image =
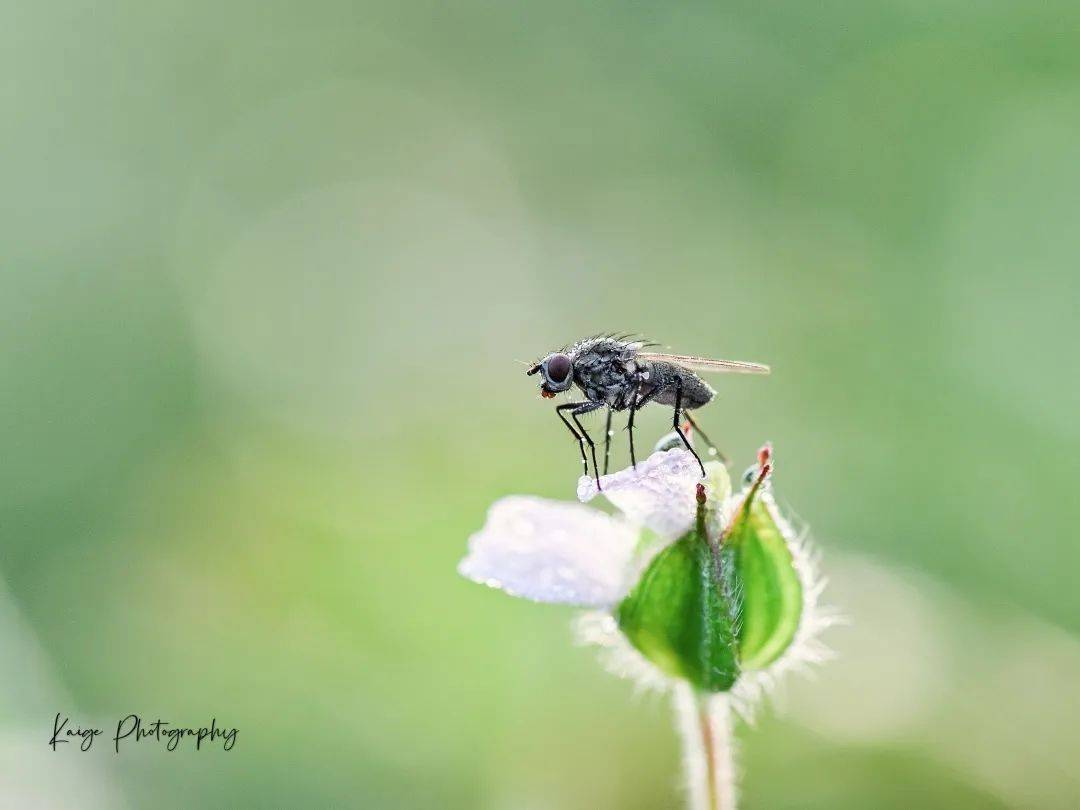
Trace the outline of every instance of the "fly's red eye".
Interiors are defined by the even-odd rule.
[[[555,383],[563,383],[567,378],[570,372],[571,366],[570,360],[568,356],[564,354],[555,354],[550,357],[547,362],[546,371],[548,378]]]

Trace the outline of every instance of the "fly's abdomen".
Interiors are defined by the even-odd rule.
[[[653,400],[657,403],[674,406],[677,388],[681,383],[682,393],[681,406],[689,410],[701,407],[709,403],[715,395],[715,390],[693,372],[673,364],[653,361],[650,365],[651,381],[662,389]]]
[[[684,406],[688,409],[693,409],[701,407],[709,403],[715,397],[715,390],[696,375],[691,373],[688,380],[684,376],[684,385],[683,390]]]

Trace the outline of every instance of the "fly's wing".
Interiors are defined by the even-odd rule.
[[[671,363],[697,372],[714,373],[770,374],[769,366],[756,363],[741,361],[711,359],[687,355],[682,355],[653,352],[637,352],[636,357],[649,361],[657,361]]]

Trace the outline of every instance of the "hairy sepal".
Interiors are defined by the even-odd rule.
[[[793,643],[801,620],[804,605],[803,588],[791,550],[779,525],[779,518],[774,501],[768,493],[756,494],[751,491],[742,507],[737,510],[723,541],[723,548],[730,556],[741,591],[741,612],[737,638],[740,666],[746,670],[763,670],[779,658]]]
[[[631,644],[666,675],[687,681],[703,692],[730,691],[743,671],[763,671],[787,651],[795,639],[804,607],[802,585],[772,497],[761,490],[768,471],[763,469],[758,480],[718,511],[729,516],[726,527],[718,536],[708,528],[716,524],[701,511],[694,527],[652,559],[636,585],[614,612],[620,628]]]
[[[735,642],[739,614],[738,592],[729,550],[712,548],[698,526],[657,554],[647,567],[638,583],[618,607],[615,614],[621,630],[633,646],[668,676],[685,680],[704,691],[717,692],[730,690],[740,673]]]

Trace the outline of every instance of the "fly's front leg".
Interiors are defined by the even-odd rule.
[[[566,418],[563,413],[564,410],[569,410],[578,407],[581,403],[564,403],[555,408],[557,415],[578,442],[582,460],[586,476],[588,471],[584,444],[582,438]]]
[[[577,403],[574,408],[570,413],[572,419],[585,442],[589,445],[598,492],[601,490],[597,461],[595,444],[586,430],[579,421],[578,417],[603,407],[602,403],[587,402],[585,403]],[[588,466],[586,463],[586,475]]]
[[[609,404],[607,411],[605,432],[604,467],[604,475],[608,475],[611,436],[612,410]]]
[[[697,461],[701,470],[702,477],[706,476],[703,464],[700,458],[681,429],[680,422],[680,417],[682,398],[682,380],[676,376],[675,383],[675,401],[673,421],[674,430],[685,446],[692,454]]]

